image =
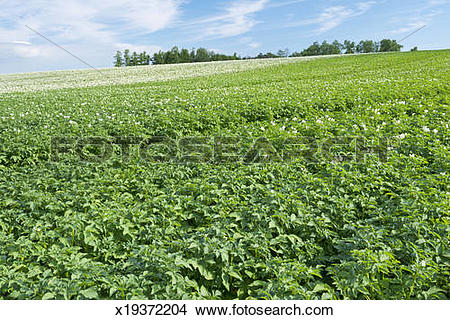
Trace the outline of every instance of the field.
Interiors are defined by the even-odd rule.
[[[306,60],[295,59],[167,66],[160,68],[146,67],[117,70],[60,72],[0,76],[0,299],[400,299],[450,299],[449,195],[449,118],[450,50],[437,51],[348,56]],[[105,145],[88,145],[81,154],[74,142],[76,138],[97,137],[87,141],[117,141],[118,137],[156,137],[172,138],[195,137],[204,142],[223,136],[244,156],[221,161],[197,150],[191,158],[143,158],[135,145],[126,153],[114,143],[111,156],[96,157]],[[351,157],[354,142],[339,147],[347,156],[332,152],[287,158],[278,156],[296,136],[305,141],[332,141],[336,137],[355,138],[366,146],[364,157]],[[272,142],[253,153],[254,141]],[[54,136],[73,146],[58,149]],[[151,151],[164,155],[163,148]]]

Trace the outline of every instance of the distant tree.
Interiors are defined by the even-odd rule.
[[[320,46],[319,51],[319,55],[324,55],[331,54],[331,48],[330,43],[329,45],[327,41],[323,41],[321,45]]]
[[[174,46],[172,49],[164,53],[164,63],[167,64],[172,64],[179,63],[180,57],[180,55],[178,47]]]
[[[379,50],[380,52],[399,51],[400,51],[403,46],[399,44],[398,44],[396,40],[386,39],[384,39],[380,41]]]
[[[145,53],[143,52],[141,53],[139,53],[138,56],[138,64],[136,65],[145,65],[145,59],[146,61]]]
[[[356,52],[356,47],[355,42],[347,40],[345,40],[343,46],[344,51],[345,49],[345,54],[352,54]]]
[[[344,49],[343,43],[342,45],[339,41],[335,40],[334,42],[333,40],[332,46],[332,50],[333,54],[341,54],[343,49]]]
[[[321,47],[321,46],[318,42],[314,42],[313,44],[306,49],[301,52],[302,56],[309,56],[320,55]]]
[[[362,49],[360,49],[362,53],[370,53],[377,52],[377,46],[375,42],[371,40],[364,40],[366,41],[361,41],[358,45]]]
[[[336,40],[332,43],[331,44],[326,41],[323,41],[319,49],[319,54],[322,55],[340,54],[341,53],[342,45]]]
[[[356,52],[358,53],[362,53],[364,52],[364,48],[363,47],[364,41],[361,40],[356,46]]]
[[[302,56],[302,53],[300,52],[294,52],[289,56],[292,57],[298,57]]]
[[[279,58],[280,56],[281,55],[274,54],[270,52],[266,52],[268,53],[263,54],[265,53],[259,53],[255,58],[261,59],[272,58]],[[252,57],[248,57],[249,59],[253,59]]]
[[[182,49],[180,53],[180,57],[179,62],[182,63],[186,63],[191,62],[190,58],[190,54],[188,49]]]
[[[196,51],[195,62],[205,62],[209,61],[209,54],[207,50],[208,49],[202,48],[198,48]]]
[[[161,50],[157,53],[154,53],[152,60],[152,63],[156,65],[159,64],[164,64],[164,55],[162,51]]]
[[[124,58],[125,66],[130,66],[131,64],[130,50],[129,49],[125,49],[124,54]]]
[[[413,49],[412,47],[410,51],[412,52],[417,51],[418,51],[418,47],[416,45]]]
[[[122,52],[118,50],[116,53],[116,55],[114,57],[114,62],[115,60],[114,66],[117,67],[122,67],[124,63],[123,57],[122,56]]]
[[[146,52],[146,51],[141,52],[143,53],[139,53],[138,61],[138,65],[149,65],[150,63],[150,57]]]
[[[136,51],[134,51],[131,56],[130,63],[131,66],[137,66],[139,61],[139,57]]]
[[[376,50],[375,43],[371,40],[361,40],[356,47],[356,52],[361,53],[368,53],[375,52]]]
[[[279,57],[288,57],[289,55],[289,49],[285,48],[287,49],[282,50],[278,50],[277,55]]]
[[[195,62],[196,58],[196,49],[194,48],[192,48],[190,52],[190,62]]]

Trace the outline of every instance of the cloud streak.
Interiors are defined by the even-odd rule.
[[[318,26],[314,33],[321,34],[331,30],[339,26],[349,19],[354,17],[359,16],[367,12],[375,3],[373,0],[368,2],[364,2],[358,3],[355,7],[341,6],[333,6],[326,8],[316,17],[311,19],[307,19],[302,21],[289,24],[288,27],[294,27],[312,25],[316,25]]]
[[[397,24],[401,23],[402,25],[397,28],[390,31],[389,33],[394,34],[399,34],[409,32],[419,28],[425,25],[432,24],[434,18],[444,13],[441,7],[449,3],[449,0],[430,0],[423,6],[417,10],[414,11],[412,15],[407,15],[403,17],[396,19]]]
[[[200,33],[199,39],[218,39],[236,36],[249,32],[258,22],[253,15],[265,9],[270,0],[242,1],[236,0],[226,6],[222,13],[206,18],[194,21],[188,24],[191,28],[193,32]]]

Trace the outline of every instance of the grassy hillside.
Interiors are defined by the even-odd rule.
[[[116,299],[212,299],[256,298],[273,299],[437,299],[449,298],[450,254],[449,245],[449,82],[450,50],[439,51],[350,56],[282,63],[240,71],[189,77],[143,83],[108,85],[84,88],[48,90],[53,86],[63,87],[69,83],[83,83],[83,77],[50,75],[61,82],[46,87],[44,80],[8,80],[0,99],[0,297],[6,299],[88,299],[93,298]],[[151,159],[149,153],[168,154],[167,148],[152,149],[144,156],[135,145],[124,155],[117,140],[164,135],[181,144],[178,157]],[[200,137],[207,151],[218,137],[226,137],[239,157],[224,161],[204,151],[201,159],[186,158],[182,137]],[[80,156],[81,138],[100,137],[86,141],[111,143],[112,155],[88,162],[103,149],[90,145]],[[290,158],[283,157],[291,142],[313,149]],[[177,65],[174,74],[188,74],[198,67]],[[352,157],[354,142],[363,144],[364,156]],[[324,151],[318,147],[334,141],[351,141]],[[52,137],[66,137],[67,150],[60,149]],[[264,142],[264,147],[253,153],[255,141]]]

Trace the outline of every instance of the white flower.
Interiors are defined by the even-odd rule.
[[[265,131],[265,128],[263,127],[259,128],[263,131]]]
[[[438,133],[438,130],[437,129],[433,129],[433,133],[436,133],[434,134]]]
[[[421,266],[424,267],[426,266],[426,261],[424,260],[421,261]]]
[[[431,130],[426,126],[425,126],[422,128],[424,132],[428,132]]]

